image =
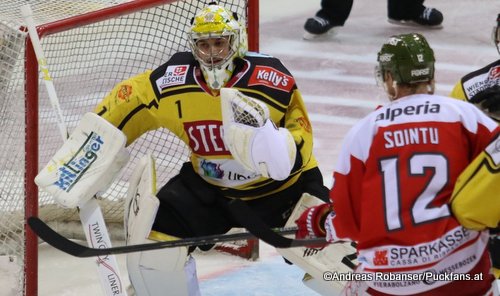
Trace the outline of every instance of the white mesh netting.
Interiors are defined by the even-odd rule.
[[[68,1],[54,0],[31,0],[31,4],[36,25],[53,24],[65,19],[133,2],[146,3],[150,8],[130,13],[125,10],[118,11],[121,15],[82,26],[68,22],[68,30],[41,37],[41,42],[62,109],[65,121],[71,132],[83,114],[93,110],[95,106],[117,82],[148,69],[153,69],[163,63],[175,52],[188,50],[186,30],[195,12],[207,3],[203,1],[179,1],[167,4],[163,1],[144,0],[140,1],[98,0]],[[1,0],[0,5],[0,221],[0,257],[7,257],[23,266],[24,239],[25,171],[26,164],[25,137],[26,121],[30,122],[30,110],[25,110],[24,70],[26,33],[20,30],[23,25],[20,8],[27,1],[17,0]],[[120,230],[123,218],[123,201],[127,188],[127,178],[138,159],[147,152],[152,153],[156,159],[158,184],[162,185],[179,170],[181,164],[188,159],[189,154],[184,144],[164,129],[146,134],[129,147],[132,158],[120,177],[103,196],[99,202],[109,228],[116,228],[111,224],[116,222]],[[39,168],[43,167],[62,144],[55,117],[42,81],[39,81],[39,148]],[[72,229],[66,221],[79,221],[77,210],[64,210],[55,205],[52,198],[39,192],[39,214],[44,221],[53,221],[53,225],[64,225],[58,229],[71,236],[84,237],[79,223]],[[218,1],[240,15],[246,15],[246,0]],[[111,231],[111,235],[123,235],[119,231]],[[15,279],[23,283],[22,274]]]

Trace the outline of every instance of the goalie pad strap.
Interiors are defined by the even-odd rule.
[[[86,113],[68,139],[36,177],[35,182],[41,190],[48,192],[62,207],[73,208],[85,203],[97,193],[105,190],[128,161],[129,157],[127,150],[125,149],[126,137],[123,133],[106,120],[94,113]]]

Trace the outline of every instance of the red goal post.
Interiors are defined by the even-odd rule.
[[[30,3],[48,65],[60,102],[65,121],[70,130],[74,128],[83,114],[92,110],[97,103],[117,82],[148,69],[153,69],[168,59],[174,52],[188,50],[186,29],[195,12],[205,5],[205,1],[143,0],[67,0],[55,1],[33,0]],[[62,144],[53,112],[45,89],[41,85],[38,64],[30,41],[26,34],[19,8],[27,2],[23,0],[2,0],[0,4],[0,130],[2,137],[0,148],[0,270],[5,263],[13,278],[0,280],[2,287],[11,287],[11,295],[38,295],[38,239],[25,224],[26,218],[37,215],[47,221],[53,221],[53,226],[63,225],[60,231],[66,230],[72,221],[81,228],[76,210],[64,210],[56,206],[50,197],[39,191],[33,180],[39,170]],[[114,223],[121,225],[123,218],[123,198],[126,192],[126,182],[137,158],[150,151],[157,160],[158,184],[162,184],[176,173],[182,163],[188,159],[188,152],[184,144],[165,129],[148,133],[129,147],[133,157],[119,179],[110,187],[99,201],[112,236],[118,232],[112,230]],[[250,50],[258,51],[259,13],[259,0],[226,0],[217,2],[246,17]],[[220,248],[253,259],[258,255],[258,241],[250,241],[246,246],[239,248]]]

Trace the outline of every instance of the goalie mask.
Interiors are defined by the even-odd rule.
[[[189,41],[192,52],[195,58],[199,63],[205,79],[208,85],[212,89],[217,90],[224,86],[231,77],[234,70],[234,59],[238,57],[243,57],[247,51],[247,41],[246,30],[244,26],[238,22],[235,14],[218,5],[212,4],[198,12],[193,20],[189,37]]]
[[[435,60],[433,51],[424,37],[417,33],[411,33],[392,36],[382,47],[377,56],[378,65],[376,69],[376,76],[379,84],[383,84],[385,77],[385,72],[390,72],[394,81],[398,84],[410,84],[431,81],[434,77],[434,66]]]

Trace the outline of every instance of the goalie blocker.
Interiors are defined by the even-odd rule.
[[[128,161],[129,157],[127,150],[125,149],[126,137],[123,133],[107,121],[93,113],[86,113],[68,139],[36,177],[35,182],[41,190],[48,192],[62,207],[73,208],[84,204],[97,193],[106,189],[114,178]]]

